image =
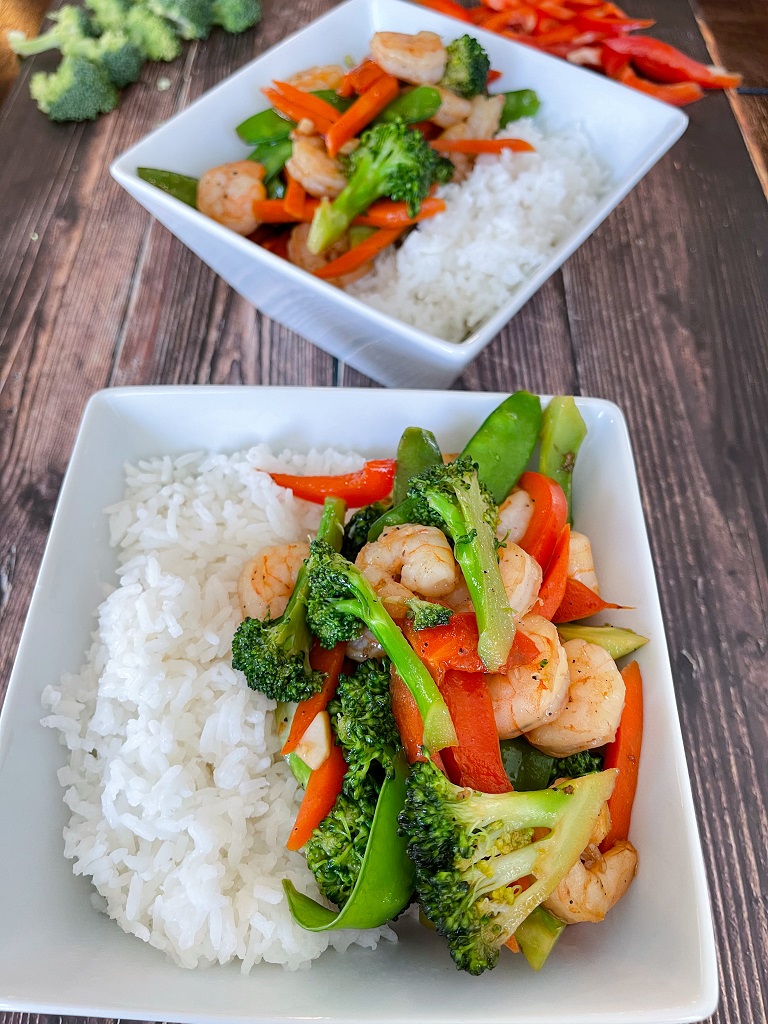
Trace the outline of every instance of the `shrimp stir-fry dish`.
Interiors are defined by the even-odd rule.
[[[580,529],[572,482],[586,426],[573,397],[554,397],[543,410],[539,398],[520,390],[493,411],[459,452],[443,453],[430,430],[406,429],[395,453],[342,476],[272,474],[272,484],[322,508],[317,531],[304,543],[277,544],[255,552],[243,568],[237,592],[243,618],[234,636],[232,664],[253,688],[276,702],[275,721],[283,756],[300,790],[287,848],[302,852],[325,900],[322,904],[288,878],[282,882],[294,923],[310,932],[380,928],[412,906],[445,943],[457,968],[476,976],[498,965],[502,952],[521,953],[534,969],[540,970],[566,926],[601,922],[631,886],[639,859],[629,835],[642,732],[642,687],[638,662],[626,660],[647,638],[620,626],[585,624],[584,619],[620,606],[603,596],[589,538]],[[390,103],[414,97],[400,83],[442,92],[451,60],[436,37],[408,39],[383,32],[372,40],[372,60],[349,76],[340,69],[313,69],[294,88],[331,86],[343,94],[366,81],[392,82]],[[311,250],[317,239],[339,240],[358,214],[324,196],[305,239]],[[331,183],[336,135],[328,128],[321,148],[315,120],[311,130],[294,129],[294,144],[317,150],[316,165]],[[383,119],[383,130],[408,138],[404,121]],[[458,120],[473,99],[451,93]],[[291,183],[303,174],[294,155],[288,164]],[[442,162],[429,157],[429,176],[442,174]]]
[[[413,35],[381,30],[370,39],[370,53],[354,67],[334,63],[291,72],[262,90],[271,105],[243,121],[235,130],[246,149],[242,159],[209,168],[197,179],[166,169],[139,168],[139,176],[198,209],[213,220],[333,285],[345,288],[369,273],[378,254],[397,246],[416,225],[445,213],[447,203],[438,193],[445,184],[464,182],[480,154],[532,153],[532,142],[510,136],[507,125],[536,114],[540,103],[533,89],[489,92],[498,77],[480,43],[468,34],[447,42],[427,30]]]

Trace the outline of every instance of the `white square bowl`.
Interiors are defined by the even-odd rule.
[[[215,164],[246,158],[249,151],[235,133],[236,124],[267,105],[260,88],[309,66],[363,58],[375,30],[415,32],[428,28],[450,41],[467,28],[461,22],[399,0],[349,0],[237,71],[118,158],[110,169],[115,178],[126,190],[246,299],[274,319],[383,384],[400,387],[445,387],[451,384],[506,323],[597,226],[684,131],[689,119],[680,111],[588,71],[480,29],[471,29],[489,53],[493,68],[503,72],[502,89],[534,88],[541,98],[540,123],[554,127],[578,123],[591,139],[594,152],[611,177],[608,190],[592,211],[510,297],[503,307],[465,341],[457,345],[426,333],[378,311],[230,231],[137,177],[138,166],[158,167],[197,176]]]
[[[3,941],[0,962],[0,1010],[187,1022],[224,1021],[239,1024],[318,1020],[334,1024],[626,1024],[697,1021],[713,1012],[717,1001],[717,973],[708,896],[653,569],[626,423],[616,405],[596,399],[577,400],[588,426],[573,482],[577,525],[590,534],[604,593],[634,607],[610,617],[652,639],[638,654],[645,687],[645,736],[631,838],[639,850],[639,873],[627,895],[602,924],[568,928],[541,974],[533,973],[521,957],[504,956],[496,970],[478,979],[456,971],[440,938],[409,920],[397,925],[400,943],[341,955],[326,951],[308,973],[292,974],[261,964],[245,978],[234,965],[186,972],[93,909],[88,882],[75,876],[63,855],[62,829],[68,816],[55,774],[67,758],[53,731],[40,726],[42,690],[66,672],[78,671],[88,648],[96,608],[117,566],[103,509],[123,497],[125,461],[202,449],[229,452],[260,442],[298,449],[331,445],[375,456],[392,455],[403,427],[415,423],[434,430],[444,450],[457,450],[503,396],[477,393],[326,389],[159,387],[101,391],[89,402],[64,482],[0,722],[0,917]]]

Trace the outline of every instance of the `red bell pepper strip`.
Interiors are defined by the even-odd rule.
[[[328,758],[317,768],[312,771],[297,817],[286,846],[290,850],[299,850],[309,839],[313,832],[331,810],[341,790],[347,767],[340,747],[334,744]]]
[[[606,36],[614,36],[649,28],[655,24],[654,20],[646,19],[640,19],[609,17],[601,17],[592,12],[577,14],[574,20],[575,25],[583,31],[601,32]]]
[[[453,0],[417,0],[421,5],[438,12],[455,18],[459,20],[471,23],[471,19],[467,10]]]
[[[519,546],[538,561],[543,570],[547,568],[557,542],[567,522],[568,508],[566,496],[559,484],[545,475],[531,471],[522,474],[518,485],[528,493],[534,505],[534,512]]]
[[[503,766],[492,704],[482,672],[459,672],[450,669],[443,675],[440,690],[448,706],[457,734],[458,745],[442,751],[443,759],[449,778],[456,784],[488,793],[510,792],[512,787]]]
[[[540,604],[533,609],[535,613],[551,621],[552,617],[560,607],[566,591],[570,541],[570,525],[566,524],[557,542],[542,582],[538,595]]]
[[[628,65],[610,76],[625,85],[649,95],[658,100],[677,106],[684,106],[699,100],[704,97],[704,92],[698,84],[691,82],[683,82],[665,85],[653,83],[639,76]]]
[[[405,751],[408,762],[426,761],[423,751],[423,722],[414,697],[397,672],[391,672],[390,691],[392,711]],[[440,770],[445,771],[440,752],[435,752],[430,755],[433,762]]]
[[[275,483],[292,490],[295,496],[314,503],[322,504],[327,496],[341,498],[351,507],[361,507],[387,497],[392,491],[396,466],[394,458],[368,461],[361,470],[352,473],[335,476],[301,476],[278,473],[270,474]]]
[[[470,673],[484,672],[485,668],[477,650],[478,640],[477,618],[473,612],[455,613],[447,624],[418,631],[414,630],[410,619],[405,621],[404,633],[414,650],[440,686],[443,675],[449,670]],[[518,628],[512,647],[503,671],[517,665],[527,664],[537,658],[539,653],[537,645]]]
[[[310,668],[325,674],[321,690],[299,704],[296,709],[288,737],[281,751],[282,755],[286,755],[294,751],[307,729],[318,713],[324,710],[336,691],[345,655],[346,643],[342,642],[330,650],[323,648],[316,642],[310,653]]]
[[[608,807],[611,819],[611,828],[599,847],[603,853],[613,846],[615,842],[628,839],[632,808],[636,790],[642,741],[643,723],[643,702],[641,674],[637,662],[633,661],[620,671],[626,687],[625,703],[615,740],[605,748],[604,769],[618,768],[618,774],[613,792],[608,801]]]
[[[599,595],[578,580],[569,577],[566,582],[564,597],[551,620],[554,624],[565,623],[585,618],[597,613],[606,609],[619,609],[623,606],[604,601]]]
[[[693,82],[706,89],[722,89],[733,88],[739,85],[742,79],[741,75],[729,73],[703,64],[694,60],[674,47],[662,41],[646,36],[622,36],[618,38],[606,40],[604,45],[611,53],[631,61],[635,68],[654,82],[670,84]]]

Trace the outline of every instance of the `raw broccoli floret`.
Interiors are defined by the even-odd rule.
[[[416,598],[412,598],[406,601],[408,609],[407,615],[412,621],[413,628],[418,631],[448,624],[453,614],[453,610],[443,605]]]
[[[464,98],[468,99],[485,92],[490,63],[487,53],[476,39],[466,34],[447,45],[448,57],[444,74],[439,84]]]
[[[207,37],[212,24],[212,0],[144,0],[149,9],[156,15],[170,21],[178,34],[185,40],[199,39]]]
[[[29,39],[23,31],[10,31],[7,36],[8,42],[14,52],[20,56],[25,57],[53,49],[74,55],[85,40],[92,44],[95,29],[83,8],[65,5],[59,9],[50,13],[48,17],[53,23],[51,28],[35,37]]]
[[[212,9],[213,24],[220,26],[226,31],[234,34],[243,32],[257,23],[261,20],[262,10],[259,0],[213,0]]]
[[[342,748],[348,768],[343,785],[344,791],[354,798],[358,799],[374,762],[382,766],[386,777],[393,777],[395,755],[400,746],[400,737],[391,709],[390,684],[390,662],[387,658],[364,661],[351,676],[341,676],[335,696],[328,706],[338,743]]]
[[[345,558],[353,562],[362,548],[367,542],[369,529],[376,520],[388,510],[389,504],[382,501],[378,501],[358,509],[350,518],[345,527],[345,533],[341,551]]]
[[[416,701],[424,724],[424,746],[432,752],[457,744],[456,734],[446,705],[432,677],[414,652],[367,580],[360,571],[323,541],[314,541],[310,547],[310,555],[306,564],[309,589],[307,612],[310,627],[324,647],[332,647],[339,642],[357,639],[366,625],[384,650]]]
[[[604,759],[602,755],[593,750],[585,750],[563,758],[555,759],[551,769],[549,783],[550,785],[558,779],[573,779],[602,770]]]
[[[319,253],[341,237],[354,219],[376,200],[385,197],[406,203],[410,216],[415,216],[433,184],[449,181],[455,171],[451,162],[431,149],[420,132],[408,128],[401,120],[378,124],[362,134],[359,146],[344,160],[348,184],[332,202],[324,199],[314,215],[307,244],[311,253]]]
[[[440,528],[453,541],[455,557],[461,569],[470,594],[477,619],[479,633],[478,652],[488,671],[497,671],[506,661],[514,639],[514,616],[506,596],[496,553],[494,529],[497,517],[496,507],[480,485],[474,463],[468,457],[461,457],[450,463],[438,465],[410,481],[407,500],[410,521]]]
[[[54,73],[36,73],[30,79],[30,93],[40,109],[55,121],[72,121],[93,120],[101,113],[107,113],[118,105],[118,93],[105,70],[101,65],[80,56],[65,56]]]
[[[547,790],[490,795],[452,785],[431,761],[414,764],[408,781],[405,807],[399,818],[401,832],[408,840],[408,854],[416,867],[416,888],[424,914],[448,943],[450,953],[458,968],[476,975],[497,965],[499,950],[531,912],[551,894],[585,849],[600,811],[613,790],[616,770],[588,775]],[[526,876],[533,876],[533,883],[524,890],[514,884]],[[542,839],[532,839],[536,828],[550,829]]]
[[[129,39],[124,33],[110,30],[104,33],[99,39],[92,41],[97,45],[94,54],[94,59],[101,63],[113,83],[119,87],[123,87],[137,80],[145,60],[145,56],[142,50],[133,43]]]
[[[181,43],[179,38],[171,24],[141,4],[136,4],[129,9],[125,21],[125,30],[132,42],[142,50],[151,61],[173,61],[181,51]]]
[[[247,617],[236,630],[232,645],[232,665],[237,670],[243,671],[249,686],[278,701],[297,702],[304,700],[321,688],[323,675],[310,667],[309,654],[312,638],[307,619],[307,604],[309,588],[306,565],[300,569],[296,583],[283,614],[273,620],[268,618],[264,621]],[[330,550],[340,547],[346,505],[337,499],[326,499],[318,535]]]

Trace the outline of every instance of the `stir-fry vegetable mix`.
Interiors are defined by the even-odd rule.
[[[707,90],[736,88],[742,77],[717,67],[701,64],[669,44],[650,36],[633,33],[653,27],[653,20],[632,18],[614,3],[603,0],[482,0],[479,5],[467,8],[452,0],[415,0],[421,5],[590,69],[601,72],[613,79],[670,104],[683,106],[701,99]]]
[[[638,855],[628,839],[642,735],[642,685],[636,661],[619,671],[615,663],[648,641],[631,630],[579,621],[609,604],[601,598],[587,537],[573,529],[571,480],[586,426],[572,397],[555,398],[543,412],[537,397],[518,391],[495,409],[458,454],[443,456],[433,433],[414,426],[404,430],[395,460],[379,460],[350,475],[332,477],[272,476],[277,484],[323,506],[322,520],[281,615],[259,621],[246,616],[233,641],[233,665],[244,672],[249,685],[276,699],[282,749],[304,794],[287,846],[304,852],[321,891],[336,911],[283,882],[291,911],[298,924],[310,930],[375,927],[396,917],[415,900],[430,925],[443,937],[458,968],[477,975],[497,964],[502,946],[521,952],[536,970],[542,966],[567,924],[601,920],[629,886]]]
[[[476,38],[466,34],[446,44],[431,31],[411,35],[378,31],[371,40],[371,55],[351,69],[337,64],[307,69],[262,89],[271,106],[250,116],[236,128],[239,138],[252,149],[246,159],[211,168],[199,180],[166,169],[138,168],[141,178],[320,278],[342,287],[368,273],[376,256],[420,222],[444,212],[446,203],[433,193],[443,183],[463,180],[477,154],[532,151],[529,142],[497,135],[513,121],[536,113],[540,103],[532,89],[489,93],[489,84],[495,80],[488,56]]]

